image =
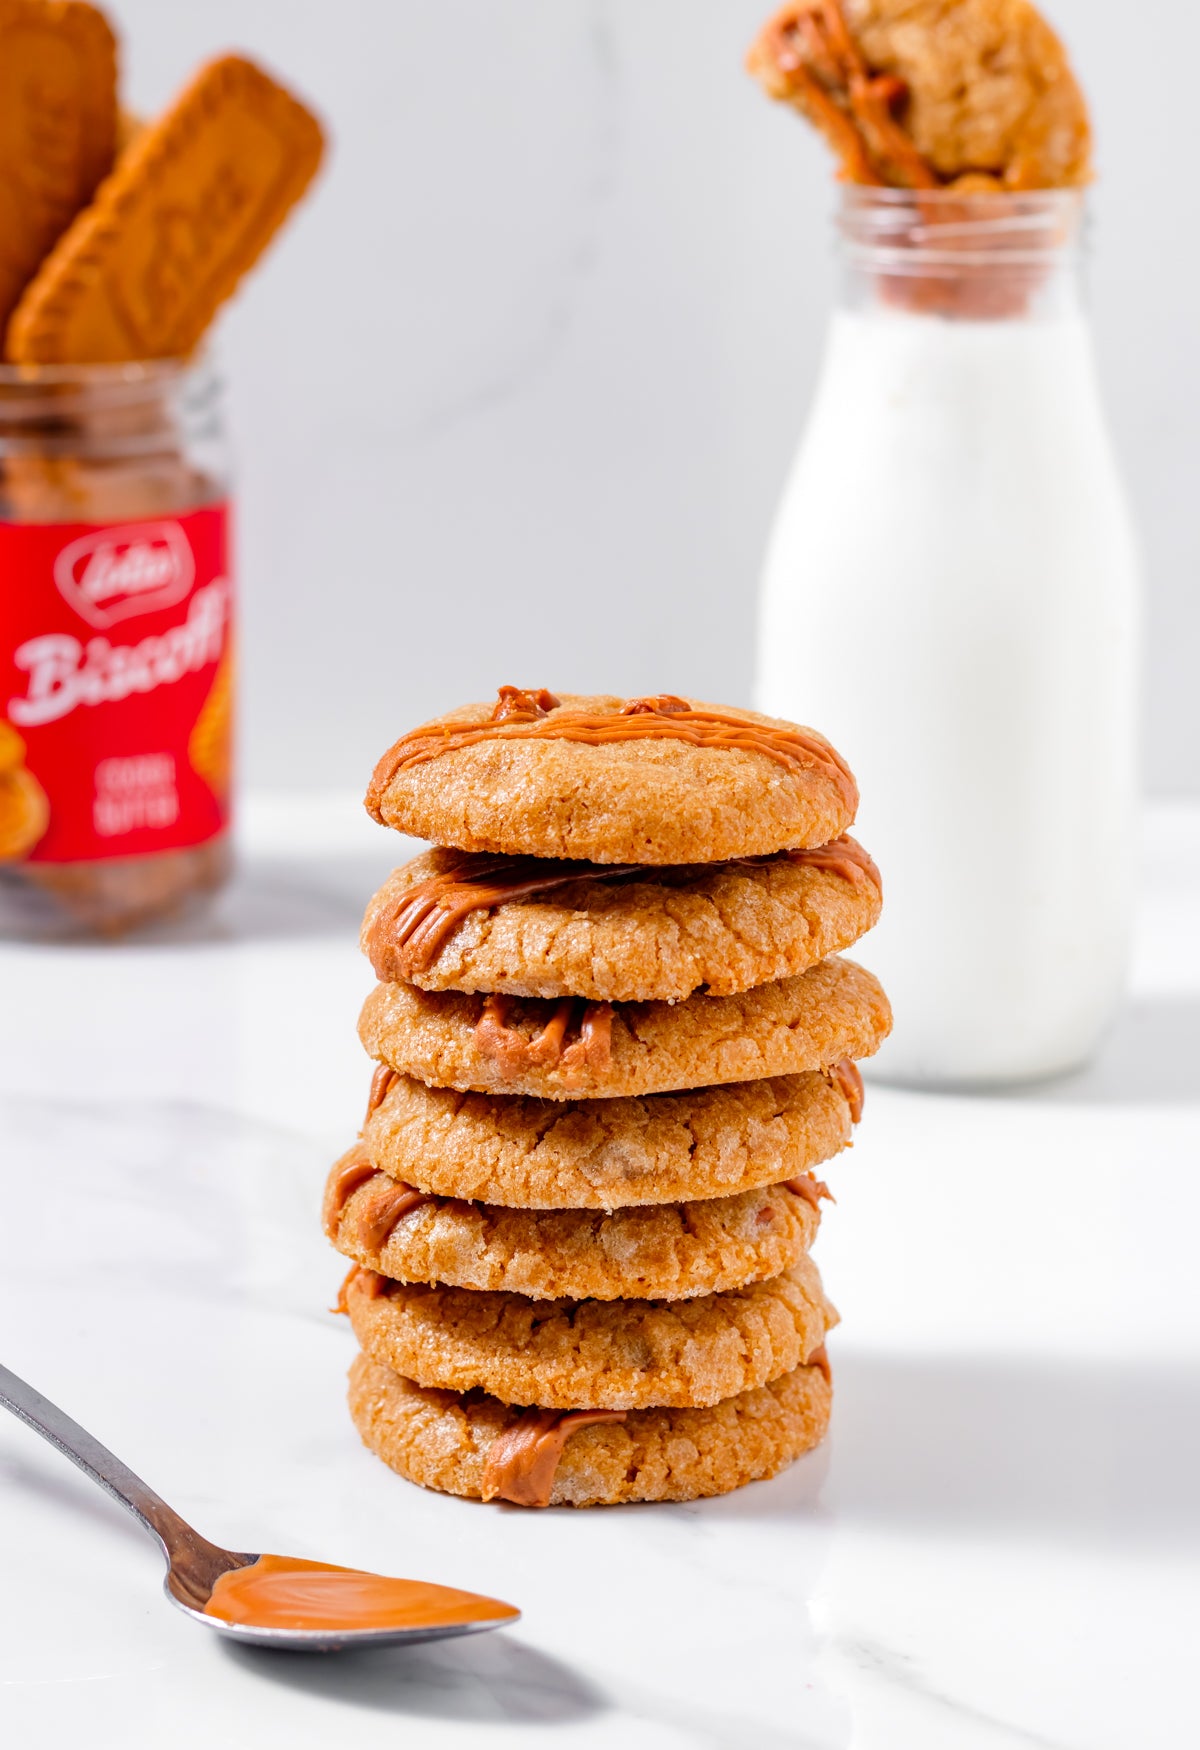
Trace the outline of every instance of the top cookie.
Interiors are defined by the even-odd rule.
[[[376,820],[412,835],[462,850],[610,863],[655,864],[704,863],[826,844],[851,825],[859,801],[853,777],[837,752],[817,734],[781,720],[665,695],[640,700],[527,692],[505,686],[494,703],[466,705],[402,737],[379,761],[367,792],[366,807]]]
[[[839,158],[842,178],[857,183],[912,188],[1019,191],[1080,185],[1090,180],[1090,127],[1086,103],[1057,35],[1026,0],[792,0],[762,30],[749,55],[749,67],[770,96],[793,105],[820,129]]]

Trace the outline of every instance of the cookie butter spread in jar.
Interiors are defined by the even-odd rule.
[[[229,563],[228,478],[222,440],[219,385],[207,366],[155,361],[136,364],[0,367],[0,926],[10,933],[41,930],[54,921],[101,931],[123,930],[211,893],[227,876],[232,727],[232,582]]]

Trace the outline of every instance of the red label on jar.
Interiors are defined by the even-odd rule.
[[[232,700],[227,506],[219,504],[174,517],[112,525],[0,523],[0,860],[59,863],[133,856],[196,846],[218,834],[228,822]]]

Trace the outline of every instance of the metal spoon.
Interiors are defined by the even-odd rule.
[[[204,1539],[101,1443],[27,1383],[0,1364],[0,1403],[63,1453],[122,1504],[156,1537],[169,1564],[163,1587],[169,1597],[187,1616],[240,1642],[284,1650],[321,1651],[420,1642],[475,1633],[513,1624],[521,1613],[502,1602],[446,1589],[447,1600],[495,1606],[494,1614],[470,1621],[422,1622],[419,1626],[360,1629],[268,1627],[228,1621],[204,1612],[219,1576],[260,1561],[259,1555],[225,1550]]]

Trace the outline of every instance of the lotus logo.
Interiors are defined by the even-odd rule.
[[[194,580],[194,555],[181,527],[173,521],[107,528],[82,537],[62,549],[55,562],[54,575],[57,588],[71,607],[93,627],[103,630],[124,619],[168,608],[186,597]]]

